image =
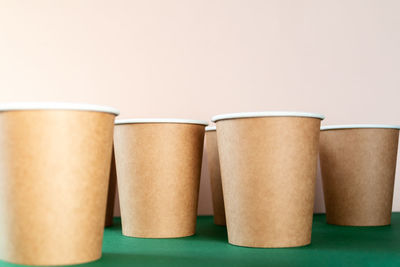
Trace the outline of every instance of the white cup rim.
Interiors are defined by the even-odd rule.
[[[374,129],[372,128],[379,129],[396,129],[400,130],[400,125],[396,125],[380,124],[349,124],[347,125],[335,125],[323,126],[321,127],[321,131],[330,130],[350,129]]]
[[[83,103],[53,102],[12,102],[10,103],[0,103],[0,112],[13,111],[36,110],[68,110],[85,111],[89,111],[109,113],[113,114],[117,116],[120,112],[116,109],[111,107],[96,105]]]
[[[167,118],[137,118],[135,119],[120,119],[115,121],[116,126],[117,125],[126,124],[134,124],[155,123],[169,123],[188,124],[195,124],[207,126],[209,122],[200,120],[185,119]]]
[[[205,131],[216,131],[216,126],[207,126],[205,129]]]
[[[322,120],[326,117],[325,116],[320,114],[315,113],[303,112],[281,111],[265,111],[263,112],[249,112],[235,113],[223,114],[217,115],[212,117],[212,121],[215,122],[222,120],[233,119],[246,118],[267,117],[305,117],[316,118]]]

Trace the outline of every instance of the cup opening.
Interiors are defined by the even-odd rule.
[[[263,112],[252,112],[234,113],[217,115],[213,117],[212,116],[212,121],[215,122],[222,120],[233,119],[248,118],[267,117],[305,117],[316,118],[322,120],[326,117],[325,116],[320,114],[304,112],[279,111],[267,111]]]
[[[330,130],[352,129],[396,129],[400,130],[400,125],[395,125],[377,124],[351,124],[347,125],[335,125],[323,126],[321,127],[321,131]]]
[[[171,123],[190,124],[195,124],[207,126],[208,122],[200,120],[183,119],[165,118],[152,118],[148,119],[141,118],[137,119],[123,119],[117,120],[115,121],[115,125],[128,124],[136,124],[155,123]]]
[[[95,105],[82,103],[78,103],[56,102],[15,102],[13,103],[6,103],[0,104],[0,112],[11,111],[34,110],[68,110],[85,111],[89,111],[109,113],[113,114],[118,116],[120,112],[116,109],[111,107]]]

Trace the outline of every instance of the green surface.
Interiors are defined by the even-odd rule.
[[[125,237],[121,235],[120,219],[115,219],[115,226],[105,229],[103,247],[103,256],[100,260],[87,264],[75,265],[85,267],[126,266],[153,266],[157,265],[180,266],[323,266],[400,266],[400,213],[394,213],[392,217],[392,225],[380,227],[349,227],[326,225],[324,215],[315,215],[313,224],[312,241],[311,245],[299,248],[272,249],[248,248],[234,246],[227,243],[226,228],[214,225],[212,217],[208,216],[198,217],[197,234],[191,237],[172,239],[145,239]],[[1,266],[9,267],[17,265],[0,262]]]

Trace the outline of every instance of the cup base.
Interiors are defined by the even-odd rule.
[[[327,220],[327,224],[339,226],[342,226],[347,227],[345,226],[354,227],[376,227],[389,226],[391,225],[390,221],[389,223],[377,223],[379,224],[373,223],[354,223],[350,223],[332,222],[328,222]]]
[[[2,261],[13,264],[25,265],[36,266],[65,266],[82,264],[89,263],[97,261],[101,259],[102,255],[98,257],[88,259],[84,259],[71,261],[50,261],[52,262],[46,261],[32,261],[16,260],[1,258],[0,259]]]
[[[283,248],[302,247],[307,246],[311,244],[311,241],[305,243],[301,243],[283,244],[275,244],[271,243],[259,244],[252,244],[251,242],[245,243],[228,241],[229,244],[236,246],[242,247],[259,248]]]
[[[226,220],[223,218],[215,217],[214,215],[214,223],[215,225],[226,226]]]
[[[165,239],[176,238],[180,238],[189,237],[195,235],[195,232],[190,232],[192,233],[173,234],[152,234],[148,235],[138,234],[132,234],[122,233],[124,236],[129,237],[135,238],[150,239]]]

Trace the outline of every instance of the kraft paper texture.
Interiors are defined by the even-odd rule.
[[[102,245],[113,134],[114,114],[85,111],[41,110],[43,111],[12,111],[0,112],[0,259],[20,264],[33,265],[58,265],[75,264],[92,261],[100,258]]]
[[[319,145],[320,119],[300,117],[263,117],[257,118],[234,119],[217,121],[218,146],[220,159],[228,236],[229,243],[240,246],[255,247],[284,247],[303,246],[311,243],[311,234],[318,149]]]
[[[192,124],[170,123],[141,123],[139,124],[128,124],[116,125],[114,140],[117,171],[117,181],[120,200],[122,227],[123,234],[127,236],[150,238],[168,238],[189,236],[195,233],[201,165],[203,149],[205,126]]]
[[[206,131],[206,150],[208,162],[208,166],[210,177],[212,197],[213,208],[214,214],[214,223],[218,225],[226,225],[222,186],[220,167],[218,152],[217,139],[217,135],[215,130]]]
[[[374,226],[390,224],[397,154],[399,131],[395,129],[342,129],[338,130],[327,130],[321,131],[320,154],[321,169],[326,209],[327,222],[331,224],[359,226]]]
[[[105,225],[106,227],[114,225],[113,224],[114,206],[115,202],[116,186],[116,175],[115,158],[114,153],[113,151],[112,156],[110,171],[110,174],[108,190],[107,203],[106,212]]]

